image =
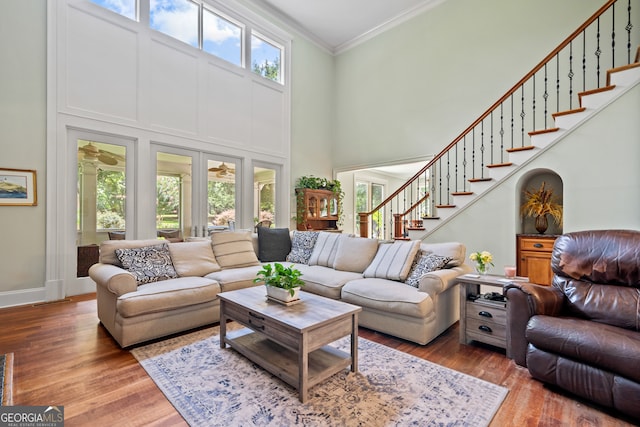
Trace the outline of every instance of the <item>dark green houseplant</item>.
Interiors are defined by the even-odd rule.
[[[341,188],[341,184],[339,180],[330,180],[325,178],[321,178],[311,175],[307,176],[302,176],[297,179],[295,186],[296,189],[313,189],[328,190],[335,194],[338,202],[338,222],[340,225],[343,221],[343,198],[344,194]],[[297,202],[296,223],[300,224],[304,223],[304,207],[302,201],[305,195],[301,192],[296,192]]]
[[[299,270],[295,269],[293,265],[285,268],[282,264],[276,262],[273,264],[265,264],[259,272],[258,270],[257,277],[252,281],[255,283],[264,283],[267,287],[267,291],[269,294],[269,287],[283,289],[289,293],[290,297],[295,297],[298,288],[304,286],[304,281],[299,277],[303,275]]]

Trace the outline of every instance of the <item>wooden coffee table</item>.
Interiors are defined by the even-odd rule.
[[[304,292],[300,292],[300,302],[294,305],[287,306],[267,300],[265,288],[261,286],[220,293],[220,348],[229,346],[298,390],[301,403],[307,401],[308,389],[349,366],[352,372],[357,372],[358,313],[363,309],[357,306]],[[332,348],[329,344],[347,335],[351,336],[351,354]],[[227,320],[234,320],[246,327],[242,329],[227,332],[226,324]]]

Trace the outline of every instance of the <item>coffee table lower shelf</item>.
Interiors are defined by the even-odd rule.
[[[248,328],[244,328],[236,331],[228,331],[225,338],[226,344],[250,360],[297,389],[300,383],[299,376],[299,362],[300,358],[298,352],[281,345],[263,335]],[[307,388],[310,388],[351,365],[352,361],[350,354],[327,345],[308,353],[308,367]]]

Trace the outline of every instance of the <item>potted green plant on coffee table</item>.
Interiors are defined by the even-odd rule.
[[[299,299],[298,292],[300,287],[304,286],[304,281],[299,277],[303,274],[299,270],[295,269],[293,265],[285,268],[282,264],[276,262],[273,264],[265,264],[257,274],[254,283],[265,283],[268,297],[282,302],[289,303]]]

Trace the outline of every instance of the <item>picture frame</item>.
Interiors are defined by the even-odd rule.
[[[37,206],[36,170],[29,170],[5,168],[0,168],[0,206]]]

